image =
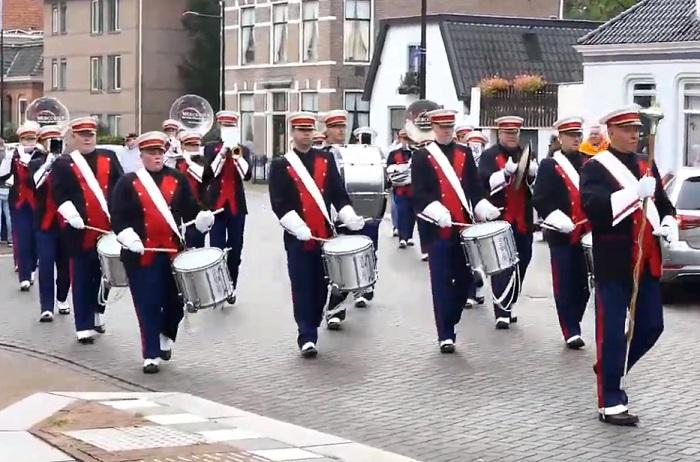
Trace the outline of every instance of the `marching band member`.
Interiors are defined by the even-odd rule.
[[[377,135],[376,131],[369,127],[359,127],[353,131],[353,135],[356,140],[356,144],[373,145],[374,141]]]
[[[387,158],[387,173],[392,184],[392,193],[397,213],[399,240],[399,248],[403,249],[409,246],[413,246],[414,242],[412,238],[415,226],[415,214],[413,207],[412,198],[413,194],[410,182],[410,163],[412,152],[408,147],[406,141],[406,133],[404,129],[399,132],[399,139],[403,142],[398,148],[390,152]]]
[[[167,135],[168,139],[168,143],[166,147],[166,151],[168,156],[177,158],[180,153],[180,144],[178,138],[178,134],[182,127],[180,123],[176,120],[172,119],[166,119],[162,124],[163,132]]]
[[[161,358],[166,361],[171,360],[172,348],[176,339],[179,324],[183,317],[183,304],[171,268],[171,260],[182,247],[182,236],[177,224],[195,219],[195,227],[203,234],[215,223],[212,211],[202,211],[184,174],[163,164],[167,136],[160,132],[149,132],[140,136],[137,141],[144,167],[135,172],[124,175],[116,185],[110,206],[114,230],[120,243],[125,247],[121,252],[121,259],[126,270],[140,328],[144,361],[143,372],[147,374],[158,373]],[[163,250],[161,252],[149,250],[154,248]],[[165,252],[167,248],[174,252]]]
[[[251,179],[252,171],[249,167],[251,162],[249,149],[238,143],[238,114],[231,111],[219,111],[216,116],[221,132],[220,139],[206,145],[204,152],[205,157],[213,172],[214,176],[208,188],[209,197],[207,203],[214,209],[224,208],[223,212],[217,215],[210,236],[211,245],[222,249],[229,248],[227,264],[234,287],[234,295],[227,301],[231,304],[236,303],[236,296],[235,289],[237,285],[244,237],[245,217],[248,213],[243,182]]]
[[[0,167],[0,181],[4,181],[12,177],[13,184],[9,193],[9,198],[14,245],[21,291],[29,291],[30,287],[34,281],[34,272],[36,268],[36,245],[33,224],[36,201],[34,195],[32,176],[28,166],[37,144],[38,124],[29,120],[17,129],[17,133],[20,144],[12,156],[6,156]]]
[[[467,142],[467,136],[474,131],[474,127],[470,124],[463,123],[456,126],[455,129],[455,141],[459,143],[466,144]]]
[[[476,130],[467,134],[464,138],[464,143],[469,146],[472,151],[475,161],[477,165],[485,148],[488,143],[488,138],[480,131]]]
[[[58,207],[58,212],[70,226],[65,230],[71,262],[71,281],[76,332],[78,341],[83,344],[93,344],[95,334],[105,332],[103,316],[105,308],[98,300],[102,274],[96,249],[96,243],[101,233],[91,229],[86,229],[86,226],[109,231],[111,226],[108,204],[117,180],[122,176],[122,168],[114,152],[96,148],[97,121],[91,117],[76,118],[70,122],[71,137],[70,141],[75,151],[58,157],[52,164],[51,183],[51,192]]]
[[[498,143],[483,152],[480,159],[479,170],[484,188],[488,188],[495,206],[503,208],[502,219],[509,222],[512,226],[519,259],[518,268],[500,273],[491,277],[494,297],[494,309],[497,329],[509,329],[510,323],[518,321],[514,310],[531,257],[534,227],[531,200],[532,195],[531,188],[536,178],[538,166],[536,161],[523,159],[526,163],[523,168],[518,167],[524,150],[520,145],[519,135],[523,122],[522,118],[515,116],[507,116],[496,119],[498,130]]]
[[[675,211],[665,192],[656,165],[648,165],[646,157],[635,153],[639,142],[641,121],[638,106],[634,105],[611,112],[600,121],[608,127],[610,139],[609,149],[596,155],[584,165],[581,177],[581,197],[584,210],[593,227],[594,270],[596,294],[596,332],[597,360],[595,368],[597,379],[599,420],[614,425],[636,425],[638,417],[628,412],[628,399],[623,382],[627,371],[653,346],[663,331],[663,318],[659,279],[661,275],[661,251],[658,235],[670,242],[678,241],[678,226],[674,217]],[[639,255],[638,238],[642,222],[642,202],[646,199],[652,199],[647,201],[647,221],[643,230],[642,251],[642,266],[632,340],[627,350],[628,308],[632,294],[634,267]]]
[[[191,190],[198,204],[204,208],[206,192],[207,186],[213,177],[213,173],[210,167],[204,158],[201,143],[201,135],[194,131],[189,131],[185,130],[180,133],[178,137],[181,147],[182,158],[177,160],[175,168],[183,174],[187,180]],[[196,227],[188,227],[185,233],[185,239],[188,248],[199,248],[204,247],[205,241],[205,235],[199,231]]]
[[[313,240],[311,236],[324,239],[332,238],[333,233],[330,206],[338,210],[338,217],[349,229],[357,231],[364,227],[364,220],[356,214],[350,202],[333,155],[326,151],[313,149],[311,139],[315,124],[315,114],[300,112],[289,117],[293,140],[293,148],[286,156],[272,160],[269,183],[271,206],[284,230],[284,240],[287,256],[295,318],[298,328],[297,342],[303,357],[314,357],[317,353],[316,345],[318,337],[317,329],[320,325],[327,296],[328,284],[325,275],[320,242]]]
[[[51,172],[51,167],[56,158],[61,155],[62,145],[62,135],[59,126],[48,125],[41,128],[38,133],[38,141],[46,149],[36,149],[33,154],[29,166],[33,179],[35,190],[36,205],[34,222],[36,233],[39,273],[40,306],[41,310],[40,322],[53,322],[54,304],[60,314],[65,315],[70,314],[70,307],[67,301],[70,284],[69,259],[64,230],[65,224],[58,214],[57,205],[51,190],[52,177]]]
[[[326,135],[320,132],[316,131],[315,131],[312,137],[313,148],[321,149],[324,147],[326,140]]]
[[[570,117],[558,120],[554,125],[561,145],[561,150],[554,153],[553,157],[542,160],[534,188],[533,203],[540,216],[544,217],[543,228],[550,250],[553,292],[560,325],[567,347],[574,349],[581,349],[585,344],[581,334],[581,323],[589,297],[588,274],[581,236],[591,230],[581,206],[579,187],[579,175],[586,159],[579,151],[582,134],[583,119],[578,117]]]
[[[452,223],[473,223],[475,218],[479,220],[491,220],[499,217],[499,212],[486,198],[480,183],[477,168],[469,148],[453,141],[456,110],[436,109],[428,112],[436,141],[429,144],[414,153],[412,161],[412,180],[415,210],[433,223],[429,228],[429,265],[435,317],[440,351],[444,353],[454,353],[456,339],[455,326],[460,320],[462,311],[467,298],[468,287],[473,281],[461,245],[458,227]]]

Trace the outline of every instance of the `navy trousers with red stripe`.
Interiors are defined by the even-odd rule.
[[[430,245],[428,262],[429,266],[434,312],[438,336],[438,340],[456,339],[455,326],[459,323],[468,294],[470,286],[473,285],[473,274],[467,265],[465,256],[458,238],[453,237],[448,239],[437,238]]]
[[[510,305],[517,302],[526,273],[528,267],[532,256],[532,251],[533,235],[530,233],[519,233],[514,228],[513,232],[517,251],[519,257],[520,285],[515,281],[508,293],[504,298],[503,305],[509,305],[500,307],[494,303],[494,312],[496,318],[511,318]],[[495,275],[491,276],[492,290],[496,297],[502,297],[507,288],[514,269],[511,269]]]
[[[396,195],[396,203],[398,218],[397,216],[399,238],[402,240],[407,240],[412,238],[416,221],[412,198],[407,196],[400,196]]]
[[[42,311],[54,312],[54,298],[62,302],[66,300],[70,286],[70,278],[69,257],[58,226],[56,224],[47,231],[37,230],[36,237],[38,254],[40,305]]]
[[[19,281],[30,281],[32,273],[36,270],[37,257],[36,252],[36,245],[34,227],[34,213],[33,209],[29,204],[25,203],[17,209],[11,208],[11,215],[13,239],[13,244],[16,250],[16,261],[18,268],[18,273]]]
[[[620,380],[623,375],[626,349],[625,321],[632,291],[632,281],[596,281],[596,328],[597,360],[597,384],[599,408],[606,408],[627,403],[627,396],[620,386]],[[637,304],[633,339],[630,346],[628,365],[628,370],[652,348],[662,333],[664,328],[661,294],[659,281],[646,272],[641,277]]]
[[[565,340],[577,335],[582,335],[580,326],[590,294],[588,283],[588,275],[584,252],[581,244],[571,245],[559,245],[549,244],[554,296],[560,326]]]
[[[224,211],[216,215],[215,222],[210,232],[210,242],[212,247],[216,247],[222,249],[226,248],[230,249],[227,255],[227,264],[234,287],[237,287],[237,283],[239,274],[239,269],[241,262],[241,256],[244,238],[245,215],[240,213],[233,214],[226,205]]]
[[[76,331],[94,330],[95,326],[95,313],[104,313],[106,307],[98,302],[98,295],[102,277],[97,250],[94,248],[87,251],[83,251],[71,257],[70,261],[71,271],[71,280],[72,294]]]
[[[184,316],[183,307],[183,302],[179,294],[172,272],[170,258],[165,254],[156,254],[153,263],[147,266],[130,268],[127,272],[130,288],[139,324],[142,343],[142,354],[144,359],[154,359],[159,357],[160,351],[160,333],[174,341],[175,342],[179,325]]]
[[[287,247],[288,271],[291,284],[294,317],[298,327],[298,333],[297,342],[299,347],[308,342],[318,342],[318,328],[321,322],[328,292],[328,283],[326,278],[320,246],[316,245],[311,250],[307,250],[304,242],[295,240]]]

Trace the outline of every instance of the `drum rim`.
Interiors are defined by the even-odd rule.
[[[122,246],[119,242],[115,233],[111,232],[99,237],[96,243],[95,247],[98,255],[103,256],[109,258],[120,258]],[[105,250],[100,248],[100,242],[107,242],[112,239],[119,249],[117,253],[106,252]],[[107,243],[102,246],[108,245]]]
[[[176,272],[185,273],[189,273],[203,270],[211,268],[219,264],[225,255],[225,253],[223,250],[216,247],[206,247],[202,248],[188,249],[180,253],[173,259],[172,264],[173,268]],[[182,257],[204,251],[209,252],[213,250],[220,251],[219,256],[216,260],[205,265],[193,268],[179,268],[175,263]]]
[[[581,236],[581,242],[582,246],[589,248],[592,248],[593,244],[593,232],[589,232],[584,234]],[[587,237],[590,236],[590,243],[586,242],[588,240]]]
[[[512,229],[512,225],[507,221],[503,220],[495,220],[493,221],[480,223],[476,223],[469,227],[463,230],[459,235],[463,238],[472,240],[478,238],[489,238],[497,235],[509,229],[513,230]],[[499,230],[488,233],[490,234],[485,234],[477,236],[468,235],[469,232],[476,229],[482,225],[493,225],[496,224],[503,226]]]
[[[373,241],[368,236],[360,235],[339,235],[323,243],[322,247],[323,253],[329,255],[334,256],[338,256],[354,254],[360,252],[365,251],[373,247]],[[361,239],[366,241],[366,244],[363,246],[355,249],[349,250],[336,251],[332,249],[327,249],[327,245],[337,239],[349,240],[347,239],[352,238],[353,240],[357,240]]]

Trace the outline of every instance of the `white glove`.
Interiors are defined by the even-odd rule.
[[[533,160],[529,162],[528,175],[531,179],[532,178],[536,177],[539,167],[538,164],[536,160]]]
[[[356,214],[356,213],[351,205],[347,205],[338,212],[338,217],[341,222],[346,225],[347,228],[352,231],[359,231],[364,227],[365,223],[364,219]]]
[[[449,211],[443,204],[438,201],[435,201],[427,205],[421,213],[436,223],[439,227],[444,228],[449,228],[452,226],[452,222],[451,215]]]
[[[284,229],[295,236],[299,241],[307,241],[311,239],[312,235],[311,231],[307,224],[303,220],[296,211],[290,211],[283,216],[279,221]]]
[[[506,185],[507,181],[505,171],[500,169],[499,171],[495,172],[490,176],[489,181],[491,192],[498,190]]]
[[[213,225],[215,221],[214,215],[211,211],[207,210],[203,210],[198,213],[195,219],[195,226],[198,231],[202,233],[206,233],[210,230]]]
[[[545,218],[544,223],[562,233],[569,234],[576,228],[570,217],[563,213],[561,210],[557,209],[552,212]]]
[[[643,200],[653,196],[655,192],[656,188],[656,178],[652,176],[644,176],[639,180],[638,187],[638,193],[639,197]]]
[[[398,165],[396,164],[392,164],[388,166],[386,170],[387,172],[387,174],[392,174],[398,171]]]
[[[72,227],[79,230],[85,228],[84,222],[82,218],[72,202],[70,201],[66,201],[60,205],[57,210]]]
[[[509,157],[506,163],[505,167],[505,171],[507,175],[512,175],[516,173],[518,168],[518,164],[516,162],[515,163],[511,157]]]
[[[674,217],[670,215],[664,217],[658,230],[655,234],[662,237],[669,243],[677,242],[679,239],[679,228],[678,223]]]
[[[477,219],[481,221],[491,221],[497,219],[501,213],[498,208],[485,199],[483,199],[475,206],[474,211]]]
[[[132,227],[123,230],[117,235],[117,239],[119,243],[120,243],[130,251],[137,254],[143,255],[145,251],[143,243],[141,239]]]

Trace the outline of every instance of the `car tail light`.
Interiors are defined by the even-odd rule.
[[[679,230],[689,230],[697,228],[700,228],[700,216],[677,215],[676,219],[679,225]]]

